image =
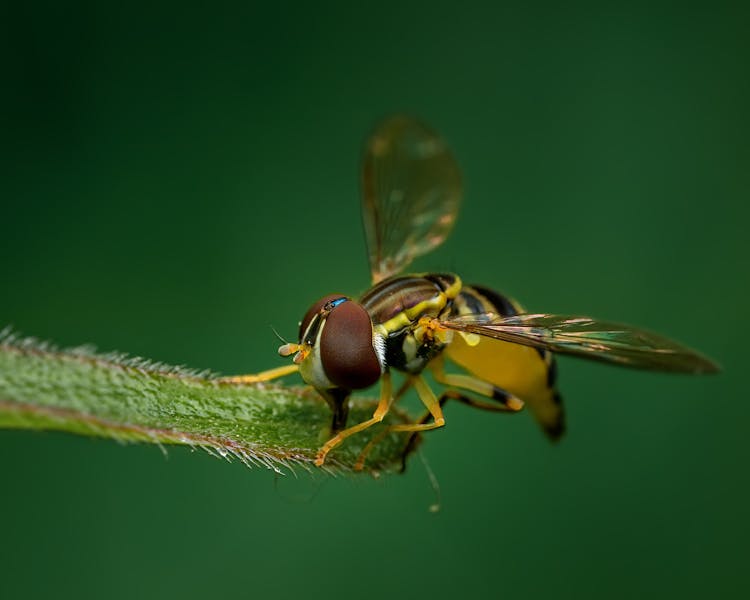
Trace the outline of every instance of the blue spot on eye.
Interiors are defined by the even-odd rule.
[[[340,299],[333,300],[330,304],[331,308],[333,308],[347,301],[347,298],[338,298]]]

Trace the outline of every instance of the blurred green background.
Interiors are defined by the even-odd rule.
[[[425,469],[417,458],[406,475],[372,479],[281,478],[176,448],[165,459],[158,449],[48,433],[0,432],[0,596],[4,598],[257,597],[515,597],[519,598],[742,597],[747,591],[750,486],[748,480],[747,324],[750,59],[750,12],[746,3],[581,5],[498,3],[261,3],[192,8],[179,3],[31,4],[3,9],[2,171],[0,181],[2,209],[0,323],[64,345],[90,343],[160,360],[233,374],[280,365],[271,325],[290,338],[309,302],[332,290],[356,294],[367,288],[368,276],[359,212],[358,166],[362,140],[377,119],[396,110],[417,114],[447,137],[465,172],[466,200],[456,230],[446,245],[414,267],[452,271],[515,296],[533,310],[588,314],[650,327],[700,349],[723,364],[723,375],[694,378],[643,373],[562,358],[559,365],[570,430],[559,446],[549,445],[527,414],[510,417],[449,406],[447,428],[432,434],[422,448],[441,485],[443,508],[436,516],[426,510],[434,499]]]

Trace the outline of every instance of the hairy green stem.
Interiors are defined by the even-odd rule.
[[[311,389],[266,384],[242,385],[221,382],[211,375],[113,354],[96,354],[87,347],[62,351],[34,340],[17,338],[7,332],[0,334],[0,428],[57,430],[77,434],[105,437],[124,442],[184,445],[201,448],[216,456],[238,459],[248,465],[261,465],[280,472],[293,471],[296,465],[311,470],[320,470],[312,464],[316,452],[327,436],[331,418],[330,410],[322,399]],[[364,470],[374,473],[398,470],[406,438],[393,433],[373,447]],[[323,469],[327,472],[349,471],[367,442],[383,428],[381,424],[350,438],[330,454]],[[371,417],[374,402],[355,400],[352,404],[349,423],[357,423]],[[386,423],[406,419],[402,413],[395,412]]]

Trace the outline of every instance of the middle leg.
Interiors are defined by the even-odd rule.
[[[444,426],[445,422],[441,407],[441,402],[436,398],[434,393],[420,375],[411,375],[400,390],[399,394],[406,391],[409,387],[414,386],[422,402],[428,410],[425,417],[418,422],[392,425],[383,430],[368,443],[360,454],[355,465],[355,470],[361,470],[364,466],[364,462],[371,449],[388,434],[392,432],[412,432],[410,439],[417,436],[419,432],[434,429]],[[427,422],[431,416],[433,422]]]

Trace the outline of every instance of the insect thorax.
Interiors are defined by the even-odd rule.
[[[423,337],[417,324],[422,317],[439,317],[450,314],[454,300],[461,290],[461,280],[454,274],[425,274],[390,278],[381,282],[366,292],[360,301],[371,317],[376,335],[381,336],[385,343],[385,362],[388,367],[411,373],[420,373],[427,363],[443,350],[446,345],[430,337]]]

